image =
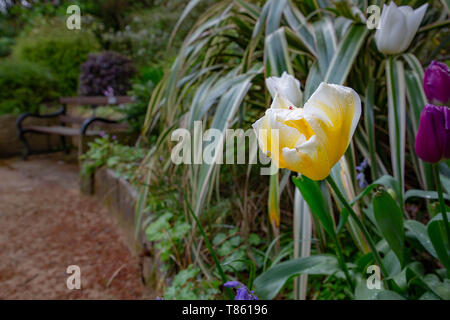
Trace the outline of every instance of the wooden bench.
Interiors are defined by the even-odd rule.
[[[17,119],[17,126],[19,138],[25,146],[25,152],[23,158],[25,159],[31,154],[35,154],[40,152],[32,151],[26,138],[26,134],[34,133],[41,134],[57,135],[61,137],[61,142],[63,150],[69,151],[65,137],[80,137],[81,139],[85,136],[99,136],[105,130],[94,129],[94,122],[97,127],[99,123],[109,132],[122,132],[128,130],[128,125],[124,123],[119,123],[118,121],[94,116],[87,118],[76,116],[67,115],[67,105],[80,106],[89,106],[93,109],[95,115],[95,109],[100,106],[115,105],[130,103],[134,101],[132,97],[126,96],[109,97],[101,96],[81,97],[61,97],[59,100],[61,106],[59,110],[50,114],[43,114],[25,113],[20,115]],[[23,122],[27,118],[39,118],[44,119],[55,118],[60,125],[44,126],[33,125],[31,126],[24,126]],[[77,127],[69,126],[67,125],[77,125]]]

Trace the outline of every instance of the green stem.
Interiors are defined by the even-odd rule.
[[[389,275],[376,248],[375,244],[372,238],[364,225],[360,219],[341,192],[339,188],[334,180],[330,174],[326,179],[335,193],[337,197],[348,211],[351,216],[366,239],[371,250],[375,260],[378,264],[380,268],[384,278],[388,277]],[[385,285],[387,290],[389,288],[387,282],[384,280]]]
[[[397,94],[396,96],[397,91],[395,79],[394,74],[394,58],[390,54],[388,64],[389,62],[389,73],[388,77],[390,77],[391,87],[390,89],[394,89],[391,92],[392,95],[393,109],[395,121],[396,150],[396,157],[398,169],[398,177],[397,177],[400,189],[399,200],[400,206],[403,210],[403,172],[401,154],[400,145],[401,139],[400,126],[398,117]]]
[[[445,231],[447,235],[448,242],[450,245],[450,230],[448,218],[446,212],[446,206],[444,200],[441,183],[440,181],[439,170],[438,164],[434,164],[432,165],[433,169],[433,172],[437,189],[439,200],[441,212],[443,218]],[[443,240],[445,237],[445,235],[443,235]]]
[[[339,242],[336,234],[333,234],[333,239],[335,243],[336,247],[336,253],[338,257],[338,260],[339,264],[343,270],[347,281],[353,293],[354,289],[354,284],[352,280],[347,266],[345,262],[344,256]]]

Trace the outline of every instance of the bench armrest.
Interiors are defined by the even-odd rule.
[[[112,124],[118,123],[118,121],[99,117],[92,117],[87,119],[83,122],[83,123],[80,129],[80,131],[81,135],[85,135],[86,132],[91,124],[95,122],[100,122]]]
[[[47,114],[43,114],[29,113],[29,112],[21,114],[17,119],[16,122],[17,127],[20,131],[22,128],[22,123],[25,119],[29,117],[38,118],[52,118],[57,117],[66,113],[66,107],[64,104],[59,110],[53,113]]]

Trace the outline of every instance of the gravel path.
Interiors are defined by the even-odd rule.
[[[80,194],[78,186],[78,169],[76,164],[66,163],[62,154],[34,156],[27,161],[17,159],[0,160],[0,299],[141,299],[150,296],[145,294],[136,260],[125,244],[124,238],[104,207],[94,198]],[[65,271],[69,265],[79,265],[81,272],[81,290],[68,290],[66,282],[69,275]]]

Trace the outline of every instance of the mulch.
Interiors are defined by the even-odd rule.
[[[78,184],[78,169],[76,164],[64,161],[64,154],[33,156],[27,161],[16,159],[0,160],[0,299],[135,299],[152,298],[151,292],[143,286],[137,259],[126,245],[124,237],[105,207],[95,198],[80,194]],[[66,282],[69,275],[65,271],[69,265],[78,265],[81,271],[81,290],[68,290]]]

